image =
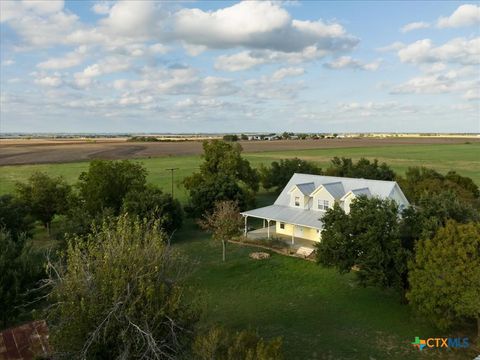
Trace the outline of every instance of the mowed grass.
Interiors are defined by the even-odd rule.
[[[480,142],[471,144],[439,145],[411,145],[376,147],[325,149],[321,149],[290,151],[278,151],[255,153],[245,153],[244,155],[256,168],[261,164],[269,165],[274,160],[297,157],[315,162],[325,168],[333,156],[348,157],[357,160],[362,157],[373,159],[377,158],[381,162],[385,162],[402,175],[409,166],[424,166],[433,168],[442,173],[454,170],[463,175],[471,177],[480,186]],[[199,168],[201,161],[201,156],[179,156],[175,157],[163,157],[133,160],[143,163],[149,172],[148,181],[157,185],[167,191],[171,189],[171,174],[165,169],[174,167],[179,168],[175,173],[174,188],[177,197],[182,201],[186,200],[185,190],[181,184],[181,180]],[[69,183],[75,183],[80,173],[88,168],[88,162],[79,162],[75,163],[30,165],[6,166],[0,167],[0,194],[12,192],[17,181],[25,181],[33,171],[44,171],[52,175],[62,175]]]
[[[267,260],[258,261],[250,259],[248,255],[254,248],[231,244],[227,245],[227,262],[221,262],[221,245],[200,231],[190,222],[174,238],[174,247],[187,256],[193,270],[187,281],[200,294],[204,310],[201,326],[220,324],[232,329],[254,328],[264,338],[283,337],[286,359],[429,359],[433,358],[450,359],[470,359],[474,354],[464,350],[454,352],[430,350],[420,353],[410,345],[416,335],[422,338],[451,335],[439,332],[423,319],[412,313],[411,308],[400,303],[398,294],[374,288],[358,287],[353,274],[341,275],[333,269],[324,268],[308,261],[274,254]]]

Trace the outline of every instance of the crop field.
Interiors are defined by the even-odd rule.
[[[381,162],[385,162],[394,168],[399,174],[403,174],[409,166],[424,166],[433,168],[442,173],[454,170],[463,175],[471,177],[480,186],[480,142],[458,144],[432,144],[373,146],[358,147],[272,150],[268,151],[245,152],[244,156],[257,168],[261,164],[268,165],[272,161],[287,158],[297,157],[315,162],[323,167],[327,166],[331,158],[335,156],[351,157],[355,160],[364,157],[371,159],[377,158]],[[201,162],[201,155],[179,155],[134,159],[144,164],[149,172],[149,182],[156,184],[167,191],[171,188],[171,174],[165,170],[172,167],[179,168],[175,173],[174,187],[175,196],[183,201],[187,198],[181,183],[182,179],[198,169]],[[17,165],[0,166],[0,194],[12,192],[17,181],[24,181],[33,171],[44,171],[52,175],[65,177],[68,182],[73,183],[77,180],[79,174],[88,168],[88,161],[53,164]],[[187,145],[191,143],[184,143],[178,145]],[[262,142],[269,144],[276,142]]]

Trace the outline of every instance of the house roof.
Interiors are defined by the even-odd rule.
[[[312,182],[308,182],[310,183],[295,184],[294,187],[297,187],[305,196],[309,196],[315,189],[315,184]]]
[[[323,224],[320,218],[325,214],[321,212],[306,210],[289,206],[273,205],[243,212],[242,215],[283,222],[298,225],[321,229]]]
[[[336,182],[322,184],[325,189],[336,199],[340,199],[345,193],[345,190],[343,185],[342,182],[338,181]]]
[[[396,186],[398,186],[395,181],[391,181],[375,180],[354,178],[340,177],[295,173],[278,197],[273,205],[288,206],[290,202],[289,190],[296,185],[299,184],[314,183],[315,189],[322,185],[328,187],[328,191],[333,191],[338,195],[340,188],[338,185],[332,185],[340,182],[343,187],[343,192],[342,196],[350,191],[356,190],[359,191],[362,189],[368,188],[371,196],[376,196],[382,198],[388,198]]]

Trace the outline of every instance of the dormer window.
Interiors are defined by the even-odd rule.
[[[300,197],[295,197],[295,203],[294,201],[295,206],[300,206]]]
[[[321,210],[327,210],[329,207],[329,201],[327,200],[318,199],[318,209]]]

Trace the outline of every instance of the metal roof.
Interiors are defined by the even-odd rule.
[[[388,181],[364,179],[355,178],[337,177],[318,175],[305,174],[295,173],[278,197],[274,203],[275,205],[288,206],[290,202],[290,197],[288,193],[291,188],[298,184],[314,183],[315,189],[322,185],[326,185],[339,182],[343,185],[344,193],[345,194],[352,190],[368,188],[372,196],[376,196],[384,199],[388,198],[394,188],[397,185],[395,181]]]
[[[308,182],[310,183],[296,184],[296,186],[304,195],[309,196],[315,189],[315,184],[312,182]]]
[[[394,189],[397,189],[403,203],[398,205],[408,205],[408,201],[395,181],[388,181],[328,176],[304,174],[295,173],[278,197],[273,205],[247,211],[240,213],[243,215],[283,222],[298,225],[321,229],[323,224],[321,220],[325,213],[321,211],[310,209],[303,209],[290,206],[290,190],[295,186],[301,190],[305,195],[308,190],[308,196],[321,186],[323,186],[338,200],[351,191],[356,195],[363,195],[379,197],[383,199],[391,197]]]
[[[342,182],[338,181],[339,182],[334,182],[330,183],[322,184],[325,189],[336,199],[339,199],[346,193],[343,185]]]
[[[287,223],[321,229],[323,224],[320,218],[324,216],[324,212],[320,211],[306,210],[288,206],[272,205],[240,213],[243,215]]]

